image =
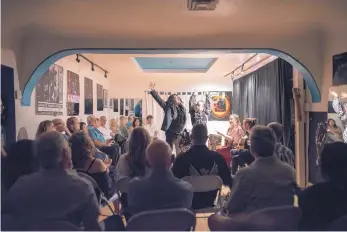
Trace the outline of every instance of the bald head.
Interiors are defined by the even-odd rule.
[[[171,165],[172,161],[172,151],[169,145],[164,141],[160,140],[156,140],[151,143],[148,147],[146,151],[146,156],[149,163],[152,169],[169,169]]]

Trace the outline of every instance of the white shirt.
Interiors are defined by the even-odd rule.
[[[112,139],[111,133],[113,132],[108,128],[106,128],[101,126],[97,129],[103,134],[105,140]]]
[[[157,129],[156,125],[152,124],[151,125],[147,124],[145,125],[144,126],[144,127],[148,132],[151,137],[154,137],[156,132],[159,130]]]

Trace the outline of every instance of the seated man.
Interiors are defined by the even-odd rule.
[[[60,133],[54,132],[46,132],[40,136],[36,142],[36,155],[39,162],[40,171],[20,178],[17,181],[10,189],[6,197],[5,204],[2,209],[2,211],[13,215],[22,228],[17,229],[29,229],[31,225],[42,222],[53,221],[67,221],[79,227],[82,225],[85,230],[101,230],[98,223],[99,207],[94,190],[90,182],[71,172],[72,163],[71,158],[71,152],[67,142]]]
[[[68,140],[68,139],[71,135],[71,134],[67,127],[66,127],[64,122],[63,121],[63,120],[57,118],[52,121],[56,131],[62,134],[65,139]]]
[[[347,202],[346,198],[347,194],[347,173],[346,169],[347,165],[347,143],[337,142],[336,143],[326,144],[322,151],[319,161],[320,169],[323,175],[327,179],[323,182],[309,187],[299,194],[298,199],[298,203],[302,213],[301,220],[298,227],[302,230],[309,231],[319,230],[317,231],[328,230],[330,224],[341,217],[347,215]]]
[[[294,201],[294,193],[296,185],[294,168],[287,164],[281,161],[274,155],[274,151],[276,143],[276,138],[275,134],[271,129],[264,126],[255,126],[252,130],[250,141],[250,149],[252,154],[255,158],[255,161],[247,167],[240,169],[236,174],[234,179],[233,188],[228,202],[227,203],[227,210],[230,215],[242,213],[249,213],[263,208],[287,205],[293,205]]]
[[[208,137],[207,127],[203,124],[196,124],[193,128],[191,134],[192,147],[185,153],[183,153],[176,157],[172,170],[174,174],[177,178],[182,178],[186,176],[218,175],[223,180],[223,184],[228,186],[232,185],[231,173],[224,160],[217,152],[209,150],[206,144]],[[218,190],[213,191],[204,193],[195,193],[193,200],[193,209],[198,209],[210,207],[214,207],[214,203]]]
[[[97,128],[97,120],[95,116],[93,115],[89,115],[87,119],[88,127],[88,133],[92,140],[93,140],[95,147],[99,149],[101,151],[107,154],[112,161],[112,165],[115,165],[118,160],[119,156],[119,150],[117,146],[113,145],[112,144],[111,140],[105,140],[103,135]]]
[[[135,177],[129,184],[128,197],[128,212],[132,215],[145,211],[154,210],[176,208],[191,208],[193,193],[192,186],[188,183],[179,179],[175,178],[170,169],[172,162],[172,151],[169,145],[165,141],[157,140],[151,143],[147,149],[146,156],[149,164],[151,168],[151,172],[146,176],[140,179]]]
[[[275,122],[273,122],[269,124],[268,123],[267,127],[271,128],[275,133],[277,140],[275,150],[274,152],[277,157],[284,162],[288,163],[290,166],[295,167],[295,157],[292,151],[287,147],[281,143],[284,131],[284,127],[282,124]]]

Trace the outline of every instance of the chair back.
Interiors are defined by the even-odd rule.
[[[131,178],[129,177],[123,177],[119,179],[116,182],[116,187],[118,191],[118,192],[123,193],[128,193],[128,189],[129,183],[131,180]]]
[[[185,231],[190,230],[195,227],[196,219],[194,213],[187,209],[181,208],[177,209],[173,209],[157,210],[143,212],[132,216],[127,224],[126,229],[129,231]]]
[[[291,231],[298,230],[299,221],[302,215],[301,211],[298,207],[290,206],[281,206],[277,207],[272,207],[259,210],[250,214],[247,221],[252,222],[248,225],[251,227],[256,227],[254,228],[247,228],[247,230],[267,230],[271,231],[275,230],[282,231]]]
[[[26,230],[35,231],[79,231],[82,229],[77,226],[71,223],[66,221],[61,221],[48,220],[44,221],[36,222],[32,222],[28,225],[26,225],[24,229]]]
[[[347,215],[346,215],[342,217],[341,217],[330,224],[328,230],[331,231],[347,231]]]
[[[181,179],[191,184],[194,192],[207,192],[215,190],[221,190],[223,182],[222,181],[220,177],[215,175],[206,175],[202,176],[187,176]]]

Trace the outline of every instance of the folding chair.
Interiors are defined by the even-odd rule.
[[[129,231],[185,231],[189,230],[190,231],[195,227],[196,219],[194,213],[187,209],[183,208],[177,209],[171,209],[157,210],[142,212],[138,214],[132,216],[128,223],[127,222],[126,229]]]
[[[202,209],[196,210],[193,211],[196,213],[212,213],[217,211],[222,208],[221,194],[221,190],[223,182],[219,176],[213,175],[205,175],[203,176],[187,176],[183,178],[182,179],[192,185],[194,193],[209,192],[209,191],[218,190],[217,196],[215,200],[215,207],[210,207]]]

